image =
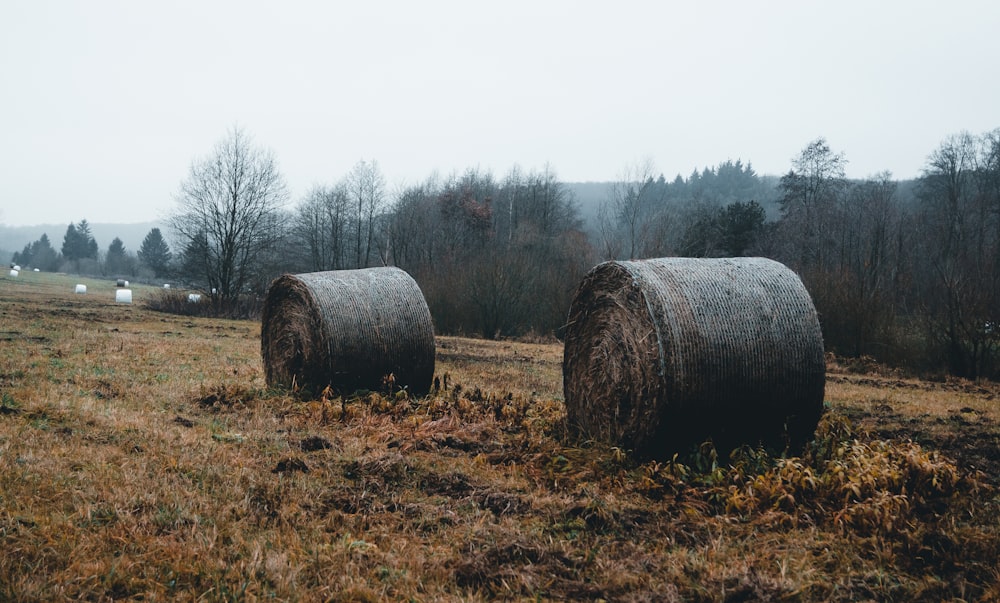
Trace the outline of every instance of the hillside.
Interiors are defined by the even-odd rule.
[[[0,260],[6,263],[15,252],[19,252],[27,245],[39,239],[45,233],[55,249],[59,251],[69,223],[63,224],[50,223],[30,226],[11,226],[0,224]],[[105,251],[116,236],[122,240],[127,251],[134,254],[140,247],[143,240],[152,228],[160,228],[165,236],[169,236],[168,231],[158,221],[126,224],[106,223],[90,223],[91,230],[100,250]]]
[[[142,303],[159,288],[136,286],[134,305],[113,304],[114,282],[90,280],[87,295],[72,294],[76,278],[29,274],[26,278],[0,279],[0,545],[0,600],[421,601],[557,600],[590,601],[996,601],[1000,596],[1000,465],[995,384],[956,381],[933,383],[899,378],[875,366],[828,365],[826,416],[803,455],[776,458],[753,448],[723,459],[709,446],[683,461],[636,461],[625,450],[568,436],[561,391],[561,345],[438,337],[436,372],[443,385],[421,399],[396,391],[306,397],[266,387],[260,360],[260,323],[175,316],[151,312]]]

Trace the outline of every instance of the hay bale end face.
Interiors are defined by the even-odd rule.
[[[580,435],[625,447],[644,457],[667,458],[711,438],[722,453],[743,444],[799,447],[811,438],[823,409],[825,374],[823,342],[818,317],[810,297],[796,274],[780,263],[762,258],[696,259],[687,258],[664,258],[638,261],[607,262],[594,267],[582,280],[571,306],[566,330],[563,371],[565,400],[569,423]]]
[[[132,291],[129,289],[116,289],[115,294],[115,299],[116,303],[127,304],[132,304]]]
[[[385,378],[391,373],[395,387],[405,387],[414,394],[421,395],[429,391],[434,372],[435,344],[431,316],[422,292],[411,276],[399,268],[387,267],[284,275],[272,282],[266,295],[262,315],[261,352],[268,385],[297,386],[317,392],[328,386],[345,394],[361,389],[378,390],[383,388]]]

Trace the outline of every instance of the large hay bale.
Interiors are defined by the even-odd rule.
[[[132,304],[132,291],[129,289],[116,289],[115,294],[115,299],[116,303],[127,304]]]
[[[584,278],[571,305],[566,332],[563,371],[565,400],[570,426],[582,435],[634,450],[639,456],[667,458],[711,438],[720,450],[746,444],[791,445],[797,448],[812,436],[822,411],[825,381],[824,349],[818,317],[810,296],[795,273],[778,262],[762,258],[703,259],[665,258],[639,261],[606,262],[593,268]]]
[[[283,275],[271,283],[266,295],[262,315],[261,350],[268,385],[299,386],[318,391],[328,386],[344,394],[360,389],[378,390],[383,387],[385,378],[391,374],[397,387],[405,387],[417,395],[429,391],[434,372],[435,344],[431,315],[417,283],[402,269],[389,267]]]

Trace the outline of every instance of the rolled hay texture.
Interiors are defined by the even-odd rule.
[[[115,294],[115,299],[116,303],[131,304],[132,302],[132,291],[129,289],[116,289]]]
[[[583,279],[572,302],[566,327],[563,371],[565,400],[570,427],[583,436],[612,443],[644,457],[668,458],[712,438],[721,453],[743,444],[799,447],[811,438],[822,413],[825,382],[824,348],[819,320],[810,296],[796,274],[782,264],[763,258],[696,259],[686,258],[663,258],[637,261],[605,262],[592,269]]]
[[[380,390],[385,378],[391,374],[396,387],[405,387],[419,396],[429,391],[435,365],[435,340],[430,312],[419,286],[405,271],[392,267],[282,275],[270,284],[262,312],[261,350],[267,385],[298,386],[317,392],[328,386],[344,395],[360,389]]]

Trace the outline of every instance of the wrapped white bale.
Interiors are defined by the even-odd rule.
[[[82,284],[77,284],[75,287],[75,293],[78,294],[85,294],[87,293],[87,289],[86,285]]]
[[[164,284],[163,287],[164,289],[168,289],[170,288],[170,284],[168,283],[166,284]]]
[[[190,293],[188,296],[188,302],[191,303],[199,303],[201,299],[201,295],[196,293]]]
[[[14,265],[12,269],[19,272],[21,269],[22,268],[18,265]]]
[[[819,320],[810,296],[796,274],[782,264],[763,258],[694,259],[686,258],[663,258],[639,261],[606,262],[593,268],[584,278],[571,305],[566,331],[563,367],[565,403],[570,426],[581,435],[633,450],[641,456],[667,458],[711,438],[723,453],[740,445],[762,442],[777,447],[804,444],[812,435],[822,413],[825,381],[824,349]]]
[[[123,279],[117,279],[116,284],[116,286],[120,288],[123,287],[127,287],[127,281]]]
[[[15,278],[19,276],[19,271],[15,269],[11,269],[9,273],[10,278]]]
[[[131,304],[132,302],[132,291],[129,289],[117,289],[116,292],[115,299],[116,303]]]

